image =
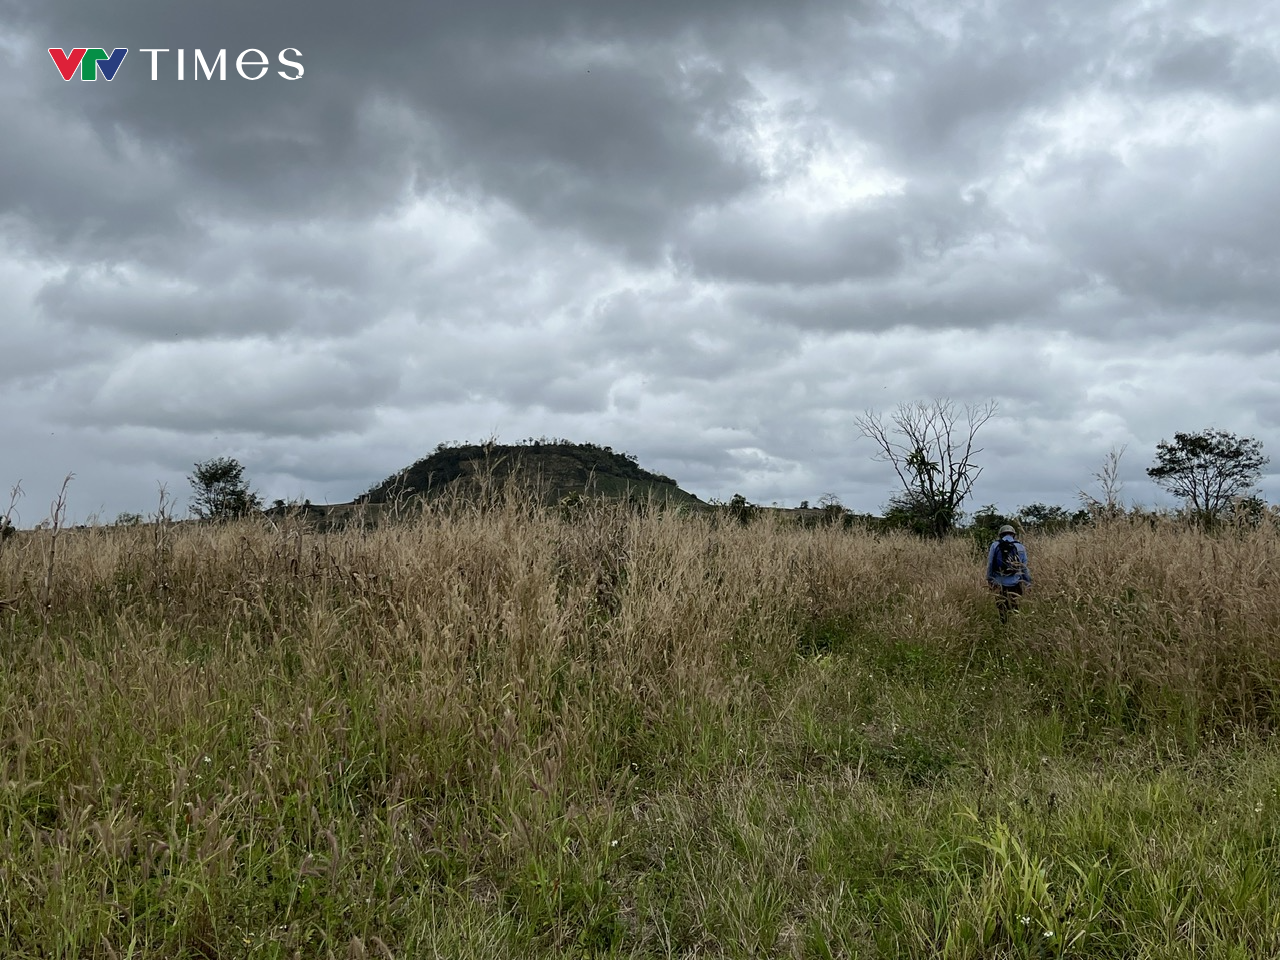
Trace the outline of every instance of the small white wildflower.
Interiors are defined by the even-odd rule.
[[[619,842],[617,839],[614,839],[610,841],[610,847],[617,847]]]

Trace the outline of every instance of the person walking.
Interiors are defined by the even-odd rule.
[[[1025,545],[1020,542],[1013,527],[1007,523],[999,528],[998,537],[989,547],[986,575],[988,585],[999,592],[997,606],[1001,623],[1006,623],[1010,612],[1016,610],[1026,587],[1032,583]]]

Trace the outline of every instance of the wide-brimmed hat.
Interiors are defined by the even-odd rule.
[[[1008,524],[1004,524],[999,528],[998,535],[1002,536],[1006,534],[1016,535],[1016,532],[1013,526]]]

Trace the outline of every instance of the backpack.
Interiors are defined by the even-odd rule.
[[[1016,540],[1006,540],[1002,538],[996,541],[996,553],[994,565],[996,574],[1000,576],[1012,576],[1020,573],[1023,565],[1018,552]]]

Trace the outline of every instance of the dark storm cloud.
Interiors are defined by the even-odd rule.
[[[1274,100],[1280,95],[1280,62],[1274,50],[1247,38],[1183,28],[1157,30],[1135,44],[1136,51],[1148,57],[1140,76],[1154,93],[1175,96],[1188,93],[1207,93],[1249,105]]]
[[[885,331],[901,328],[932,330],[997,328],[1021,322],[1025,318],[1038,318],[1042,329],[1058,327],[1062,302],[1083,282],[1078,273],[1031,250],[1008,249],[1001,264],[981,245],[977,250],[959,250],[939,264],[931,264],[903,277],[871,282],[854,280],[828,285],[817,290],[743,285],[733,296],[733,303],[745,313],[770,318],[811,331]]]
[[[1270,314],[1280,292],[1280,236],[1273,226],[1280,221],[1280,187],[1265,172],[1280,145],[1280,124],[1273,116],[1243,129],[1223,128],[1218,135],[1172,145],[1155,144],[1133,148],[1126,160],[1110,166],[1102,176],[1084,179],[1048,173],[1031,199],[1061,255],[1104,280],[1139,309],[1152,304],[1174,316],[1209,311],[1252,318]]]
[[[103,139],[84,119],[60,114],[25,91],[15,78],[6,96],[0,98],[0,126],[6,133],[0,140],[0,226],[35,250],[47,254],[108,251],[117,257],[126,256],[142,239],[157,234],[180,235],[183,223],[178,197],[183,177],[135,140],[119,134]],[[6,80],[17,71],[11,67],[5,70]]]
[[[35,300],[45,315],[77,327],[112,331],[138,339],[234,339],[253,334],[278,335],[299,327],[308,332],[346,328],[354,309],[351,299],[343,297],[324,298],[292,287],[286,282],[252,281],[227,290],[197,288],[187,283],[174,290],[162,282],[127,283],[100,274],[90,275],[75,269],[45,286]]]
[[[720,203],[759,181],[761,175],[748,158],[735,156],[732,145],[721,142],[714,131],[746,122],[736,114],[735,102],[752,94],[745,82],[714,68],[684,69],[672,62],[567,67],[540,59],[531,63],[496,65],[458,86],[452,98],[430,103],[453,138],[446,153],[455,168],[470,173],[477,183],[505,197],[542,223],[574,226],[602,240],[652,256],[659,239],[684,211],[701,204]]]
[[[1108,48],[1100,39],[1120,3],[1100,2],[1081,4],[1066,18],[1051,5],[1000,3],[979,5],[922,3],[880,4],[882,16],[836,34],[825,56],[808,61],[818,110],[859,132],[874,156],[925,177],[945,181],[972,179],[1005,156],[1018,120],[1028,111],[1053,109],[1072,88],[1092,81]],[[822,78],[837,63],[843,66],[832,77]]]
[[[694,13],[669,5],[644,5],[643,13],[621,4],[378,4],[374,7],[231,4],[209,7],[140,2],[108,8],[57,3],[13,6],[27,34],[118,36],[139,49],[106,94],[63,83],[50,67],[33,86],[58,111],[92,124],[103,142],[132,137],[142,151],[182,166],[189,205],[210,204],[243,217],[343,215],[396,206],[408,185],[500,196],[537,219],[575,227],[604,240],[652,254],[659,235],[681,208],[722,201],[758,181],[760,173],[733,141],[744,120],[741,106],[757,96],[740,71],[709,54],[700,35],[732,32],[732,23],[768,17],[769,5],[699,5]],[[255,47],[273,53],[286,45],[300,48],[308,72],[300,81],[230,79],[223,84],[194,78],[191,51]],[[149,82],[150,57],[142,47],[162,47],[160,80]],[[187,49],[187,81],[173,76],[178,48]],[[16,178],[15,191],[29,192],[33,174]],[[93,178],[66,175],[81,187]]]
[[[101,381],[86,375],[77,385],[83,402],[65,409],[69,423],[146,427],[192,433],[243,429],[247,424],[261,434],[313,437],[360,428],[371,421],[372,407],[395,391],[396,382],[390,358],[374,358],[338,344],[279,346],[265,342],[242,341],[237,343],[156,345],[128,355]]]
[[[889,278],[908,269],[914,272],[950,255],[956,248],[1000,234],[1009,235],[1008,226],[980,193],[962,196],[956,192],[915,192],[869,199],[838,210],[814,215],[797,208],[795,203],[778,202],[740,206],[694,219],[682,254],[695,274],[721,279],[800,286]]]

